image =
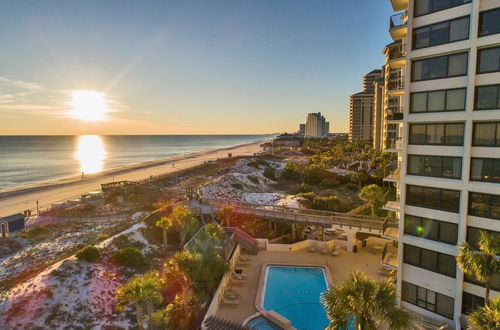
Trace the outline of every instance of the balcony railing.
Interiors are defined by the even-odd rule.
[[[403,26],[407,23],[407,12],[405,11],[392,15],[390,18],[390,29],[391,29]]]
[[[382,237],[390,239],[397,240],[399,237],[399,223],[396,219],[387,217],[383,224],[382,233]]]
[[[401,78],[395,78],[394,81],[389,81],[388,84],[388,90],[397,90],[404,89],[404,80]]]
[[[399,111],[397,112],[387,113],[386,116],[386,120],[403,120],[403,112],[399,112]]]
[[[391,60],[403,58],[406,56],[406,52],[403,48],[402,45],[398,45],[400,46],[395,46],[389,49],[388,56],[390,61]]]
[[[398,251],[397,247],[393,245],[394,244],[387,242],[382,252],[382,258],[381,263],[386,266],[393,268],[397,268],[398,266]]]
[[[392,180],[400,180],[400,169],[398,169],[400,168],[396,169],[390,173],[390,174],[385,177],[385,179]]]
[[[401,149],[402,147],[402,139],[401,137],[398,137],[394,138],[387,138],[386,143],[386,149]]]

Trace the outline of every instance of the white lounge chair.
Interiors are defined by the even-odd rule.
[[[233,299],[227,298],[223,298],[223,303],[229,305],[238,305],[239,303],[239,299]]]

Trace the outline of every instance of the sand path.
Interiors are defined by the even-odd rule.
[[[263,141],[253,143],[226,148],[212,149],[176,156],[148,162],[120,167],[92,175],[88,175],[83,179],[76,177],[66,178],[20,187],[0,190],[0,217],[22,212],[27,209],[36,210],[36,201],[38,201],[40,209],[48,208],[53,203],[59,202],[78,197],[91,191],[100,190],[100,184],[106,182],[126,180],[139,180],[154,176],[173,172],[195,166],[201,164],[206,161],[226,157],[231,152],[233,156],[252,155],[260,150],[260,145]]]

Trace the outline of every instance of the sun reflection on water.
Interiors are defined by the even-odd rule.
[[[80,171],[86,174],[96,173],[103,170],[103,162],[106,157],[106,153],[103,142],[100,136],[94,135],[83,135],[79,137],[77,149],[75,153],[75,157],[80,163]]]

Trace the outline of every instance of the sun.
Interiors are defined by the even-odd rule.
[[[70,114],[72,118],[88,121],[100,121],[108,119],[106,115],[109,112],[108,101],[106,98],[105,94],[96,91],[88,90],[76,90],[71,92],[69,104],[70,108]]]

